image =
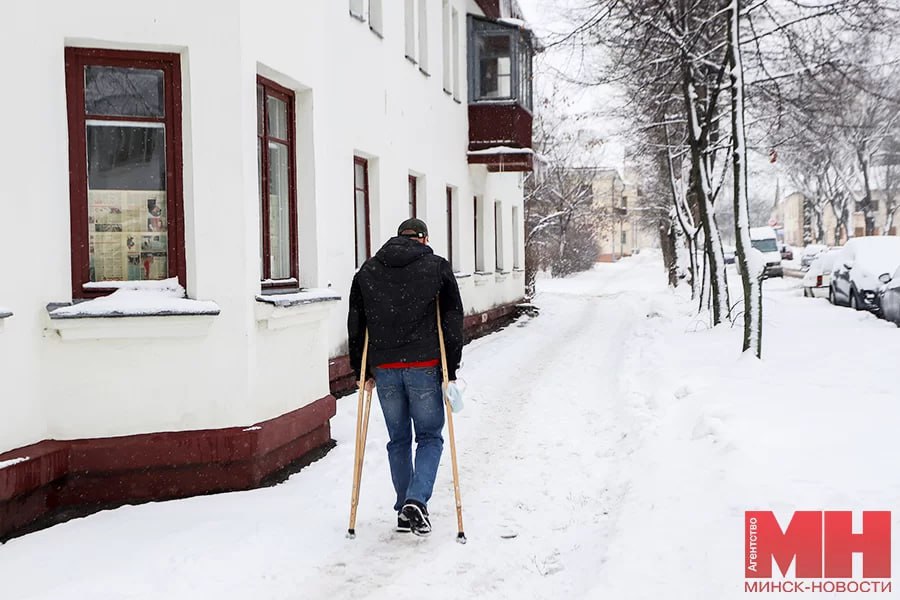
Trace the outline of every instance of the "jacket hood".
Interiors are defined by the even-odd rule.
[[[397,236],[388,240],[376,254],[374,258],[376,259],[387,267],[396,268],[404,267],[424,256],[433,254],[432,248],[427,245],[405,237]]]

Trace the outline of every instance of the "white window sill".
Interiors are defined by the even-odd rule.
[[[13,316],[13,312],[6,308],[0,307],[0,332],[3,332],[4,324],[7,318]]]
[[[454,272],[454,276],[458,279],[464,279],[472,277],[473,275],[472,273],[464,272]]]
[[[204,335],[221,309],[215,302],[193,300],[185,297],[184,289],[173,280],[166,280],[151,287],[121,288],[110,295],[76,303],[51,304],[46,307],[49,320],[48,331],[55,332],[64,340],[98,339],[195,337]]]
[[[329,289],[307,289],[296,293],[272,295],[258,295],[256,299],[255,314],[257,322],[264,328],[270,330],[279,330],[295,326],[323,321],[329,316],[330,311],[341,300],[340,296]]]
[[[497,271],[495,274],[495,281],[499,283],[502,282],[506,281],[507,278],[510,273],[509,271]]]
[[[118,339],[156,339],[202,337],[208,332],[215,318],[215,314],[167,314],[132,316],[99,316],[56,319],[51,319],[46,331],[57,334],[63,341]]]
[[[513,278],[516,279],[522,279],[524,276],[524,269],[514,269],[512,273]]]

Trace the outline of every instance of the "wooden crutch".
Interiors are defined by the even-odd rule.
[[[359,389],[354,462],[353,483],[351,500],[350,517],[347,535],[349,539],[355,539],[355,528],[363,465],[372,397],[372,392],[365,390],[368,343],[369,335],[366,329],[364,347],[361,365],[361,374],[359,382]],[[364,395],[365,397],[365,409],[364,406]]]
[[[441,320],[439,299],[436,300],[437,325],[441,358],[443,383],[444,399],[446,410],[451,453],[451,459],[458,528],[457,542],[463,544],[467,541],[464,531],[462,512],[462,507],[456,449],[454,428],[451,405],[447,393],[447,388],[449,384],[449,379],[446,352]]]

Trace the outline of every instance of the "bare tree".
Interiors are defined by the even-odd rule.
[[[726,183],[731,187],[737,255],[743,290],[744,348],[761,356],[762,303],[759,266],[751,259],[748,154],[752,146],[779,134],[790,104],[799,105],[795,81],[814,77],[845,49],[847,36],[836,35],[842,30],[865,29],[887,0],[830,0],[823,2],[788,0],[585,0],[578,27],[558,42],[602,47],[605,57],[593,82],[615,82],[627,88],[631,100],[626,109],[632,113],[636,131],[642,132],[646,146],[664,153],[675,216],[685,231],[691,232],[689,214],[702,232],[704,272],[708,266],[710,297],[714,325],[730,315],[721,239],[714,206]],[[687,178],[675,176],[677,160],[686,161]]]
[[[595,205],[593,185],[594,170],[576,165],[576,158],[585,155],[588,143],[579,133],[571,115],[560,107],[566,103],[566,97],[556,89],[540,103],[542,110],[538,113],[535,124],[536,169],[525,180],[525,200],[526,296],[533,297],[535,277],[539,270],[549,269],[554,276],[561,276],[589,268],[595,263],[598,254],[597,237],[601,216]]]

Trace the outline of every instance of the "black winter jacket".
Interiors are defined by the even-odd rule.
[[[460,363],[463,343],[463,307],[456,279],[447,260],[435,255],[430,247],[417,241],[399,236],[390,239],[374,256],[365,262],[353,278],[349,299],[348,330],[350,364],[359,378],[366,328],[369,332],[369,348],[367,358],[367,376],[371,376],[376,366],[387,363],[428,361],[440,357],[436,318],[435,299],[440,298],[441,316],[450,380],[454,380]]]

